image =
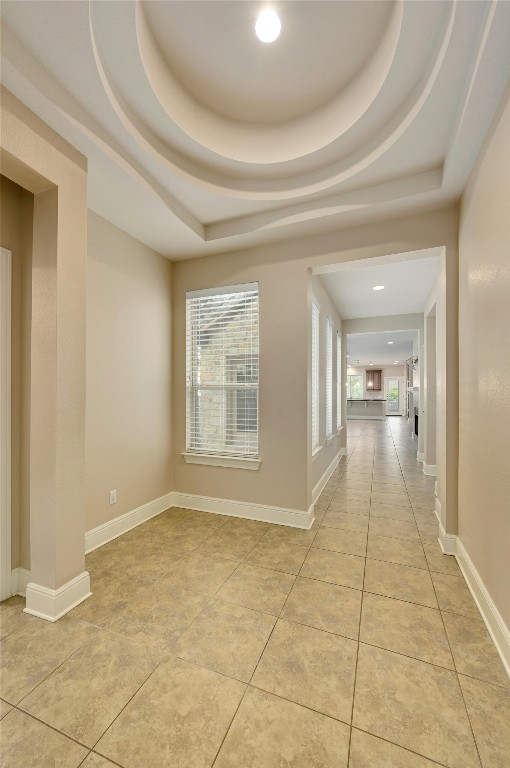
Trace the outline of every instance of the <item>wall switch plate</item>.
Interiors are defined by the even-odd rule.
[[[117,500],[117,491],[115,490],[111,490],[109,493],[109,501],[110,505],[115,504]]]

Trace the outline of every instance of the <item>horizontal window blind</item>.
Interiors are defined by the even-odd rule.
[[[337,333],[336,341],[337,365],[337,430],[340,430],[341,426],[342,418],[342,407],[341,384],[341,337],[340,333]]]
[[[333,413],[332,409],[333,403],[333,327],[331,319],[327,316],[326,321],[326,435],[328,438],[332,435],[333,429]]]
[[[187,452],[242,456],[258,456],[259,331],[259,300],[258,283],[194,292],[186,294],[186,331],[187,423]]]
[[[311,427],[312,439],[312,450],[316,449],[319,444],[319,369],[320,311],[318,306],[314,301],[312,305],[312,394],[311,413],[312,419]]]

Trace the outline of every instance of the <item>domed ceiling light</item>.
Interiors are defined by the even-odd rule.
[[[258,14],[255,25],[255,32],[260,41],[267,43],[273,42],[279,37],[281,30],[281,22],[277,13],[272,8],[265,8]]]

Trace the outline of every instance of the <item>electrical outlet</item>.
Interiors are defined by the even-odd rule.
[[[117,501],[117,491],[115,490],[111,490],[109,493],[109,501],[110,505],[115,504]]]

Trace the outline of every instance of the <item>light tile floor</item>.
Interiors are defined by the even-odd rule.
[[[94,596],[54,625],[23,614],[23,599],[14,597],[1,605],[2,636],[0,672],[1,764],[4,768],[211,768],[433,768],[507,768],[510,764],[510,683],[454,559],[440,554],[434,511],[434,479],[424,476],[416,459],[416,448],[402,419],[394,418],[384,423],[359,422],[349,427],[348,456],[335,471],[319,499],[311,532],[177,509],[170,510],[87,556]]]

